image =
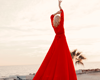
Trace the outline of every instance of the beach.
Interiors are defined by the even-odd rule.
[[[31,79],[33,78],[35,74],[32,73],[36,73],[36,72],[38,69],[40,65],[41,64],[37,64],[35,65],[26,65],[12,66],[0,66],[0,80],[5,80],[3,79],[8,80],[14,80],[15,79],[20,80],[16,77],[18,76],[23,80],[27,80],[25,79],[29,80],[33,80]],[[99,65],[100,67],[100,62],[88,62],[86,63],[85,61],[84,66],[80,65],[76,65],[75,68],[76,68],[77,80],[100,80],[100,70]]]
[[[89,69],[85,70],[77,70],[76,72],[77,76],[77,80],[99,80],[100,78],[100,69]],[[35,74],[34,72],[33,74],[25,75],[18,75],[12,76],[1,78],[0,79],[1,80],[32,80],[34,78]]]
[[[100,80],[100,72],[92,72],[94,73],[90,73],[77,75],[77,79],[80,80]]]
[[[98,68],[96,69],[90,69],[78,70],[76,71],[77,77],[78,80],[99,80],[100,78],[100,69]]]
[[[78,74],[77,76],[77,80],[100,80],[100,72],[93,72],[95,73],[82,74]],[[23,78],[22,80],[32,80],[34,76],[32,75],[27,75],[27,79]],[[0,80],[15,80],[12,78],[4,78],[6,79],[2,78]],[[19,80],[18,78],[17,80]]]

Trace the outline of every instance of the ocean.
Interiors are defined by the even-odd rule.
[[[36,72],[38,69],[40,65],[41,64],[35,64],[33,65],[20,65],[14,66],[16,65],[12,66],[0,66],[0,78],[5,77],[7,77],[17,75],[27,75],[31,74],[36,73]],[[100,62],[84,62],[84,66],[80,65],[75,65],[75,70],[84,69],[91,69],[100,68]]]

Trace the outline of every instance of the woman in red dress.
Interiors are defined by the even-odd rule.
[[[33,80],[77,80],[77,76],[76,75],[75,70],[71,56],[68,45],[67,43],[65,34],[64,29],[64,13],[60,5],[61,3],[61,1],[59,1],[59,6],[60,10],[56,13],[51,15],[51,23],[56,35],[55,36],[55,37],[45,57],[40,67],[34,77]],[[60,14],[60,16],[56,15],[59,14]]]

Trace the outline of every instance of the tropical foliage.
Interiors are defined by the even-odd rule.
[[[81,53],[82,52],[77,52],[77,49],[73,50],[72,52],[70,52],[73,60],[75,60],[75,65],[78,64],[84,65],[84,63],[82,61],[86,59]]]

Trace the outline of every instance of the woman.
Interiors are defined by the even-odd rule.
[[[77,80],[77,79],[73,63],[70,53],[66,39],[64,30],[64,13],[60,5],[61,5],[61,1],[59,1],[59,5],[60,11],[59,11],[56,13],[51,15],[51,23],[56,35],[55,36],[55,37],[52,44],[47,53],[42,63],[35,76],[33,79],[34,80]],[[56,14],[60,14],[60,16],[59,16]]]

